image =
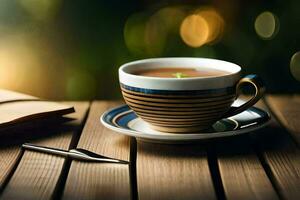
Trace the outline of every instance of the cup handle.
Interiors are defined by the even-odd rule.
[[[236,100],[240,94],[240,87],[245,84],[251,84],[255,89],[255,93],[253,97],[248,101],[238,107],[231,107],[230,110],[222,117],[228,117],[233,116],[240,113],[244,111],[255,104],[263,95],[265,91],[265,88],[262,80],[258,76],[254,74],[250,74],[241,79],[240,80],[237,84],[236,87]]]

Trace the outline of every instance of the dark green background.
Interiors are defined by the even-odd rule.
[[[2,81],[0,87],[28,93],[50,99],[71,99],[76,100],[97,98],[102,99],[120,98],[117,74],[117,70],[120,65],[129,61],[156,56],[161,57],[174,56],[211,57],[234,62],[242,66],[244,74],[254,73],[258,74],[264,79],[269,93],[291,93],[300,91],[300,83],[294,79],[290,72],[290,61],[293,54],[300,50],[299,46],[300,32],[300,1],[296,0],[280,1],[263,1],[259,0],[249,1],[227,0],[219,1],[155,1],[111,0],[107,1],[57,0],[57,5],[54,12],[43,20],[31,14],[22,3],[22,0],[0,0],[0,73],[0,78],[11,77],[8,82]],[[178,35],[173,34],[167,41],[163,52],[157,55],[130,52],[126,46],[124,39],[124,26],[129,17],[137,13],[141,15],[150,16],[160,9],[169,6],[185,6],[192,9],[203,6],[211,6],[217,9],[224,18],[226,23],[224,36],[221,41],[213,45],[207,45],[197,48],[193,48],[184,44]],[[280,23],[277,35],[269,40],[264,40],[257,35],[254,28],[254,23],[257,16],[264,11],[269,11],[277,16]],[[8,70],[9,61],[13,62],[14,71]],[[29,62],[25,60],[30,56]],[[38,4],[33,3],[39,9]]]

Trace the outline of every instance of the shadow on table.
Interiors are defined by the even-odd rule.
[[[60,135],[69,134],[79,129],[81,127],[77,124],[72,122],[76,119],[64,117],[59,117],[61,118],[56,118],[44,120],[36,120],[29,123],[24,123],[13,127],[9,127],[4,130],[2,129],[0,132],[0,149],[8,148],[15,146],[21,146],[23,143],[28,142],[40,141],[41,140],[46,139]]]
[[[209,157],[212,154],[217,154],[218,157],[227,157],[246,155],[251,154],[255,154],[263,149],[265,151],[279,150],[283,149],[288,148],[292,145],[296,145],[293,139],[287,131],[281,126],[272,119],[271,123],[267,126],[257,131],[242,135],[232,137],[211,139],[195,143],[185,144],[157,144],[140,141],[138,141],[139,150],[145,153],[150,154],[155,154],[156,156],[179,157],[191,157],[202,156],[207,153]]]

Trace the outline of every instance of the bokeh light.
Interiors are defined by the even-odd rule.
[[[158,56],[162,54],[166,44],[169,34],[174,33],[178,33],[178,29],[181,22],[185,15],[183,11],[178,7],[167,7],[159,10],[152,15],[150,17],[146,24],[145,31],[145,40],[146,48],[148,55],[154,56]]]
[[[146,17],[144,14],[140,13],[136,13],[136,14],[130,16],[127,20],[124,29],[124,37],[126,45],[130,52],[136,55],[144,55],[142,54],[146,51],[145,48],[146,44],[145,43],[145,31],[146,21]]]
[[[204,18],[209,26],[209,36],[207,39],[207,43],[213,43],[218,42],[221,38],[223,36],[225,23],[222,17],[221,16],[215,9],[207,7],[208,8],[203,8],[198,10],[197,13]]]
[[[181,25],[180,32],[180,34],[184,42],[188,45],[192,47],[199,47],[206,43],[208,39],[209,35],[209,29],[207,21],[201,16],[196,14],[192,14],[185,18]]]
[[[116,7],[115,2],[95,1],[38,0],[0,0],[0,88],[14,90],[47,99],[56,100],[65,100],[89,98],[96,94],[97,98],[111,99],[120,97],[117,78],[117,67],[129,61],[153,57],[207,57],[227,60],[239,63],[244,66],[244,73],[260,73],[262,77],[269,86],[269,92],[298,92],[300,87],[299,74],[299,42],[299,0],[293,0],[283,3],[271,3],[267,5],[261,1],[253,1],[246,3],[240,0],[218,1],[191,1],[173,2],[165,0],[159,3],[152,1],[126,1]],[[184,37],[180,29],[184,27],[184,22],[189,24],[200,23],[200,26],[186,26]],[[195,23],[188,20],[191,15],[196,15]]]
[[[167,32],[172,32],[178,34],[178,31],[180,24],[186,15],[186,14],[183,8],[179,6],[175,6],[171,7],[165,7],[159,10],[152,15],[151,18],[155,18],[157,20],[155,21],[160,21],[161,26],[164,26]]]
[[[164,21],[161,20],[161,16],[158,14],[154,14],[156,15],[151,16],[147,22],[145,28],[145,34],[144,36],[146,53],[152,56],[156,56],[160,55],[163,51],[166,42],[167,32],[168,31],[167,26],[164,25]]]
[[[59,9],[62,2],[60,1],[62,0],[19,0],[21,6],[34,18],[42,21],[51,19],[56,14]]]
[[[290,71],[293,76],[296,80],[300,81],[300,51],[296,52],[292,57],[290,63]]]
[[[268,11],[265,11],[258,15],[255,21],[254,27],[257,34],[263,39],[273,39],[279,30],[279,21],[277,17],[272,13]]]
[[[183,21],[180,28],[180,35],[183,41],[188,45],[192,47],[199,47],[205,44],[212,43],[210,44],[217,42],[222,37],[224,30],[225,23],[223,19],[215,9],[208,7],[204,7],[206,8],[201,8],[196,10],[193,14],[187,16]]]
[[[181,22],[185,16],[185,12],[179,7],[165,7],[151,14],[149,13],[136,13],[132,15],[127,19],[124,30],[124,37],[127,48],[135,55],[144,56],[160,56],[163,54],[169,35],[174,33],[178,34],[178,30]]]

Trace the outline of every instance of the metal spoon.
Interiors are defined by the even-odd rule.
[[[99,162],[110,163],[125,164],[129,164],[129,162],[123,160],[115,159],[107,157],[91,152],[87,150],[78,148],[69,150],[69,151],[64,150],[55,148],[40,146],[32,144],[26,143],[25,142],[22,146],[23,148],[36,151],[41,152],[58,155],[66,157],[69,157],[76,160],[91,162]]]

